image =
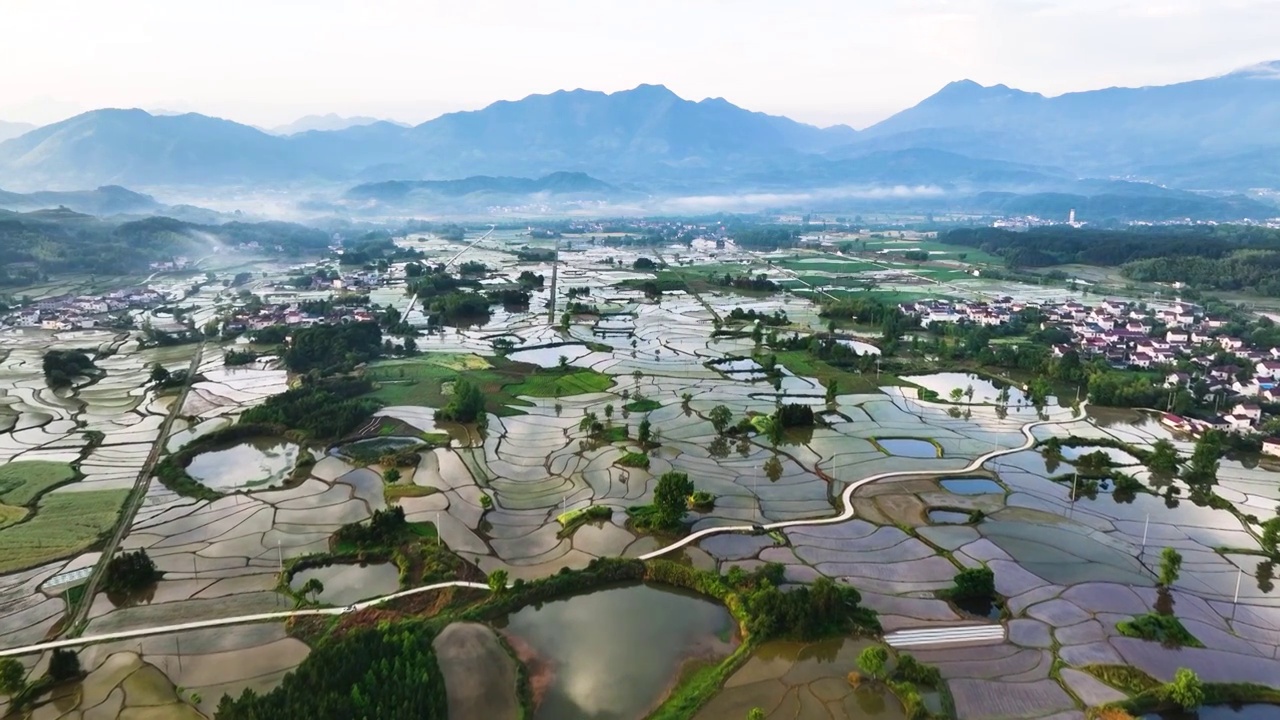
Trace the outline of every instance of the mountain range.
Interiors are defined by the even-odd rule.
[[[744,109],[718,97],[691,102],[656,84],[610,93],[574,90],[496,102],[480,110],[450,113],[411,128],[371,118],[312,117],[270,132],[197,113],[160,117],[135,109],[98,109],[0,142],[0,188],[38,190],[124,185],[137,188],[322,187],[345,202],[401,203],[416,198],[553,193],[557,182],[585,197],[606,197],[618,192],[665,195],[846,189],[852,194],[886,192],[972,198],[981,193],[1069,193],[1086,197],[1110,193],[1081,192],[1081,181],[1126,179],[1224,195],[1280,184],[1280,62],[1271,62],[1216,77],[1157,87],[1104,89],[1049,97],[1000,85],[988,87],[969,81],[953,82],[920,103],[859,132],[845,125],[823,128]],[[1268,206],[1235,204],[1237,211]]]

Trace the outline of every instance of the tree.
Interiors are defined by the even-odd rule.
[[[883,646],[874,645],[864,649],[857,658],[857,664],[861,671],[874,680],[882,679],[888,658],[888,652]]]
[[[67,648],[57,648],[52,653],[47,672],[52,679],[59,682],[78,677],[83,674],[77,652]]]
[[[1219,466],[1218,460],[1222,452],[1221,441],[1222,432],[1211,430],[1204,433],[1197,441],[1190,461],[1184,477],[1189,484],[1212,484],[1216,482],[1216,476]]]
[[[827,381],[825,388],[825,401],[829,404],[835,403],[838,392],[838,383],[833,377]]]
[[[463,423],[478,422],[485,412],[485,397],[481,388],[465,378],[461,378],[454,383],[453,394],[449,402],[435,414],[435,418],[439,420]]]
[[[504,592],[507,588],[508,580],[508,574],[506,570],[497,569],[488,574],[487,583],[491,591],[498,593]]]
[[[300,594],[304,596],[311,596],[312,602],[315,602],[320,594],[324,593],[324,585],[318,578],[312,577],[306,581],[300,591]]]
[[[157,363],[152,366],[149,378],[152,384],[162,385],[170,379],[170,372],[162,365]]]
[[[965,389],[964,394],[967,399],[971,402],[974,394],[974,389],[971,383]]]
[[[1146,463],[1149,470],[1154,473],[1169,476],[1176,474],[1179,463],[1179,458],[1176,448],[1169,440],[1161,438],[1153,444],[1151,454]]]
[[[708,419],[712,424],[718,434],[723,434],[732,420],[732,411],[724,405],[718,405],[708,412]]]
[[[111,558],[107,565],[102,589],[109,593],[131,593],[142,589],[157,581],[162,574],[148,555],[144,548],[134,551],[121,553]]]
[[[24,681],[26,672],[24,666],[17,660],[13,658],[2,658],[0,662],[0,693],[12,697],[22,691],[25,687]]]
[[[953,402],[959,402],[964,394],[964,390],[960,388],[956,387],[950,391],[950,397]]]
[[[686,473],[670,471],[660,476],[654,494],[654,500],[653,504],[659,516],[660,524],[667,526],[677,525],[683,517],[686,510],[689,496],[694,492],[694,486]]]
[[[1168,547],[1162,551],[1159,568],[1159,583],[1166,588],[1171,586],[1178,579],[1182,562],[1182,556],[1174,548]]]
[[[1169,698],[1185,710],[1191,710],[1201,705],[1204,700],[1205,695],[1202,683],[1194,672],[1186,668],[1178,668],[1172,681],[1165,686],[1165,692]]]
[[[402,478],[400,471],[396,468],[389,468],[383,472],[383,481],[389,483],[396,483]]]
[[[993,601],[995,597],[994,572],[989,568],[985,566],[976,568],[967,568],[959,572],[954,578],[955,584],[950,593],[950,598],[961,601]]]
[[[640,423],[638,427],[637,441],[642,447],[650,444],[652,431],[650,420],[646,417]]]
[[[604,408],[604,414],[607,420],[611,420],[614,412],[614,406],[611,404],[607,404]]]
[[[754,707],[747,713],[747,720],[766,720],[766,716],[763,710],[758,707]]]

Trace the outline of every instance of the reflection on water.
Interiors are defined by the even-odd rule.
[[[531,677],[531,683],[546,690],[534,714],[535,720],[630,720],[645,716],[671,688],[685,659],[702,658],[717,661],[731,652],[732,620],[724,607],[710,601],[670,589],[638,585],[605,590],[527,608],[512,614],[500,628],[518,644],[528,646],[537,657],[530,665],[540,670],[544,677]]]
[[[919,458],[934,458],[939,457],[940,453],[935,445],[926,440],[910,438],[875,438],[876,443],[891,455],[904,457]]]
[[[927,512],[927,517],[930,523],[937,524],[967,524],[970,519],[969,513],[957,511],[932,509]]]
[[[991,479],[978,477],[954,477],[952,478],[943,478],[939,482],[943,489],[958,495],[997,494],[1002,494],[1006,491],[1000,484]]]
[[[309,579],[316,578],[322,583],[324,589],[315,599],[322,603],[338,606],[345,606],[358,601],[392,593],[399,589],[399,570],[394,563],[364,564],[340,564],[304,569],[294,574],[290,581],[290,587],[295,591],[300,591]]]
[[[1153,713],[1141,716],[1141,720],[1273,720],[1280,716],[1280,705],[1273,705],[1257,703],[1238,705],[1219,705],[1202,707],[1197,710],[1188,712],[1180,711],[1168,711],[1160,713]]]
[[[293,443],[277,438],[264,437],[238,441],[230,446],[203,452],[194,456],[185,470],[190,476],[213,490],[222,491],[232,491],[251,488],[262,489],[281,484],[297,463],[300,447]]]

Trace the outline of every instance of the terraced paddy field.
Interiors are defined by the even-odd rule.
[[[1038,408],[978,378],[940,374],[912,379],[846,373],[831,404],[825,398],[830,367],[781,353],[777,386],[747,364],[757,348],[750,338],[714,337],[714,322],[738,308],[787,313],[795,330],[824,326],[811,302],[796,295],[760,298],[687,285],[653,301],[619,282],[655,277],[628,269],[639,252],[586,245],[561,255],[560,288],[587,288],[580,300],[619,312],[603,330],[594,319],[573,320],[566,330],[544,306],[550,290],[535,291],[529,312],[496,312],[483,326],[423,335],[421,357],[372,363],[365,371],[382,403],[365,441],[434,439],[388,485],[380,459],[342,448],[315,448],[317,461],[289,483],[244,484],[218,500],[194,500],[151,483],[122,546],[146,549],[165,576],[141,597],[89,597],[87,635],[293,609],[281,571],[304,556],[329,550],[334,532],[394,505],[464,560],[519,580],[541,578],[606,557],[638,557],[664,548],[672,539],[635,530],[626,510],[652,501],[658,476],[682,471],[715,502],[686,516],[690,531],[782,523],[763,532],[713,533],[666,555],[696,568],[721,571],[780,563],[788,586],[827,577],[858,589],[887,632],[999,624],[1003,639],[909,649],[941,672],[943,685],[925,703],[960,717],[1083,719],[1087,708],[1127,695],[1094,675],[1099,666],[1127,664],[1162,682],[1186,666],[1208,681],[1280,682],[1280,607],[1250,514],[1266,518],[1280,500],[1280,473],[1224,460],[1216,492],[1230,507],[1197,506],[1184,485],[1170,499],[1132,451],[1106,448],[1116,471],[1138,479],[1140,490],[1101,487],[1072,499],[1068,477],[1087,446],[1047,457],[1025,439],[1077,438],[1144,449],[1167,437],[1186,455],[1192,447],[1146,414],[1050,403]],[[452,714],[463,718],[513,715],[518,659],[541,680],[532,717],[643,717],[676,685],[690,659],[723,657],[734,643],[719,606],[672,606],[666,614],[695,625],[644,664],[644,680],[623,691],[615,687],[633,649],[653,640],[645,614],[667,599],[589,609],[613,590],[515,612],[505,623],[459,623],[436,639]],[[44,504],[74,497],[90,529],[109,522],[105,493],[127,493],[169,407],[144,386],[146,362],[182,367],[191,349],[121,352],[103,361],[107,376],[73,393],[51,393],[31,371],[42,345],[19,338],[0,366],[4,411],[14,427],[0,439],[6,461],[39,463],[15,485],[0,473],[0,502],[10,509],[0,539],[46,515]],[[223,693],[271,690],[312,651],[281,622],[270,622],[96,644],[80,652],[85,681],[39,708],[44,715],[95,717],[144,706],[210,717]],[[906,717],[904,706],[880,685],[851,686],[846,677],[871,639],[849,637],[818,643],[767,643],[757,646],[695,717],[738,717],[759,706],[769,718]],[[63,591],[49,581],[94,564],[93,541],[24,545],[18,534],[11,547],[52,553],[17,564],[0,578],[0,647],[22,647],[49,636],[66,612]],[[226,369],[211,346],[165,451],[232,424],[242,410],[288,388],[287,374],[265,367]],[[318,603],[339,606],[402,587],[394,566],[375,562],[332,565],[292,577],[294,593],[312,576],[324,583]],[[788,431],[775,444],[762,434],[722,436],[709,419],[721,405],[737,420],[774,413],[779,404],[807,404],[822,419],[815,427]],[[1004,605],[994,617],[972,615],[939,595],[961,568],[991,567]],[[1170,647],[1121,635],[1116,624],[1170,603],[1174,613],[1204,647]],[[487,429],[437,421],[459,377],[476,381],[487,395]],[[510,280],[523,269],[551,271],[482,244],[474,256]],[[1167,595],[1157,590],[1154,569],[1167,546],[1185,557],[1181,575]],[[718,266],[759,267],[755,254],[710,248]],[[462,246],[428,238],[412,243],[444,260]],[[958,404],[921,399],[921,387],[945,396],[973,385]],[[598,507],[590,521],[566,530],[559,517]],[[838,515],[847,495],[852,517],[837,523],[785,525]],[[58,342],[119,342],[99,332]],[[497,336],[512,341],[511,357],[493,351]],[[608,431],[592,437],[582,421],[591,416]],[[638,442],[642,420],[652,429],[650,445]],[[469,682],[481,665],[492,685]],[[376,291],[406,304],[393,286]]]

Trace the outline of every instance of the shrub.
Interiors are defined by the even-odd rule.
[[[615,463],[618,465],[626,467],[646,469],[650,466],[650,459],[647,454],[640,452],[625,452]]]

